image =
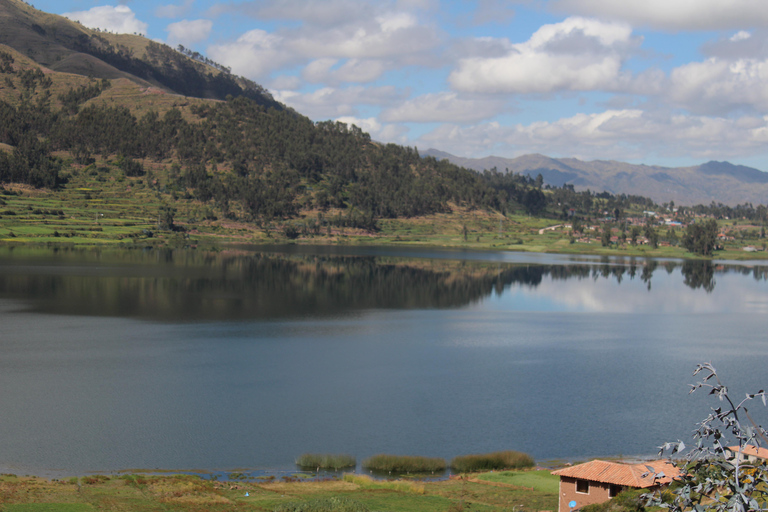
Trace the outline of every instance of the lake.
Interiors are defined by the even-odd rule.
[[[529,452],[537,461],[623,455],[652,455],[665,441],[685,440],[715,404],[705,393],[687,395],[696,363],[711,361],[736,395],[765,388],[768,362],[768,267],[763,263],[714,263],[422,249],[311,247],[238,247],[220,251],[44,249],[1,247],[0,260],[0,469],[22,474],[77,474],[135,469],[289,471],[295,458],[305,452],[351,453],[361,459],[380,452],[444,457],[509,449]],[[766,409],[756,405],[750,411],[757,422],[765,425]]]

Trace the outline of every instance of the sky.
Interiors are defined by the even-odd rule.
[[[432,147],[463,157],[513,157],[533,153],[586,160],[616,160],[653,165],[684,166],[722,159],[768,171],[768,11],[765,0],[484,0],[462,1],[428,0],[158,0],[29,0],[35,7],[105,30],[140,34],[175,47],[180,44],[202,54],[267,88],[275,98],[315,121],[336,120],[360,126],[376,140],[418,147],[421,152]]]

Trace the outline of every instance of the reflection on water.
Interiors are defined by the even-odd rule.
[[[537,288],[544,280],[551,282],[575,280],[611,280],[618,284],[626,280],[643,282],[649,293],[657,276],[680,275],[686,287],[711,293],[715,289],[716,277],[731,273],[751,275],[756,281],[766,281],[768,266],[718,265],[708,261],[604,260],[600,263],[534,264],[392,257],[384,249],[379,256],[346,256],[225,251],[220,252],[153,250],[122,251],[66,249],[52,251],[5,248],[0,254],[0,297],[24,301],[33,311],[62,314],[142,318],[160,320],[224,320],[322,316],[332,316],[355,311],[375,309],[422,309],[463,307],[513,287]]]
[[[700,361],[712,361],[734,390],[760,390],[768,357],[765,329],[768,295],[765,266],[635,259],[610,259],[429,251],[408,255],[405,251],[367,248],[338,255],[328,248],[204,251],[145,251],[0,249],[0,467],[19,473],[56,469],[66,474],[134,468],[201,469],[247,468],[292,469],[294,458],[305,452],[352,453],[360,459],[381,452],[445,457],[507,449],[521,450],[541,459],[653,453],[660,443],[685,437],[710,408],[705,396],[686,397],[691,369]],[[767,414],[754,410],[755,421],[765,424]]]

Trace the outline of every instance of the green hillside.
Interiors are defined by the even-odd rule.
[[[197,243],[203,241],[271,242],[281,240],[336,242],[421,243],[541,251],[681,255],[679,227],[662,233],[655,223],[643,220],[643,210],[660,208],[644,197],[575,191],[572,186],[552,187],[528,176],[490,171],[479,173],[433,157],[423,158],[415,148],[377,142],[359,128],[332,121],[315,122],[275,101],[263,88],[186,49],[175,50],[137,35],[115,35],[92,30],[58,16],[44,13],[18,0],[0,0],[0,241],[106,243]],[[764,207],[725,210],[714,204],[708,211],[722,218],[737,216],[752,221],[766,216]],[[762,242],[755,226],[747,223],[732,238],[734,248]],[[690,220],[706,211],[690,209],[677,215]],[[640,247],[643,232],[651,246]]]

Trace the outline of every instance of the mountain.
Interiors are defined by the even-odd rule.
[[[490,156],[476,159],[458,157],[439,150],[430,149],[421,156],[432,156],[440,160],[444,159],[461,166],[478,171],[495,168],[500,171],[507,171],[527,175],[534,178],[541,173],[545,183],[555,187],[571,184],[577,190],[607,191],[613,194],[628,194],[648,197],[659,203],[673,201],[677,204],[691,205],[696,204],[709,204],[714,201],[729,205],[748,203],[761,204],[768,202],[768,173],[749,167],[723,162],[711,161],[697,166],[673,168],[658,166],[638,165],[617,161],[584,161],[573,158],[552,158],[539,154],[530,154],[511,159]]]
[[[125,79],[144,87],[152,86],[164,92],[192,97],[223,100],[227,95],[248,97],[265,106],[282,108],[263,87],[244,78],[232,75],[228,69],[192,52],[181,52],[138,35],[116,34],[90,29],[60,16],[42,12],[20,0],[0,0],[0,45],[5,45],[51,71],[102,79]]]

